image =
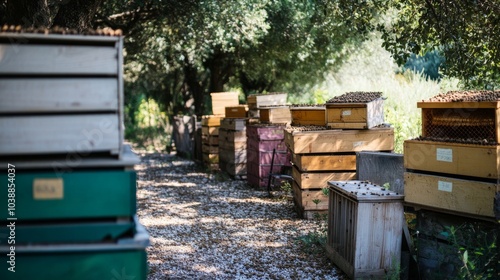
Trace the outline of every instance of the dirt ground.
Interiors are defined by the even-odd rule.
[[[194,162],[170,154],[150,153],[139,153],[141,164],[137,165],[138,181],[137,195],[139,220],[147,229],[150,235],[151,246],[147,247],[149,271],[148,279],[347,279],[339,269],[332,265],[319,246],[307,241],[312,234],[320,232],[326,228],[325,222],[299,219],[294,209],[293,203],[284,197],[285,192],[273,191],[273,197],[269,198],[267,192],[249,187],[244,180],[234,180],[220,173],[208,172]]]

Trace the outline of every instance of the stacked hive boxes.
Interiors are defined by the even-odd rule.
[[[239,101],[238,101],[238,92],[217,92],[211,93],[212,107],[212,115],[208,115],[202,116],[201,126],[202,124],[202,153],[203,163],[210,169],[216,170],[219,169],[219,129],[221,121],[225,116],[226,112],[226,107],[236,107],[236,111],[239,111],[238,107]]]
[[[201,125],[202,125],[201,131],[202,135],[202,153],[203,163],[210,169],[218,170],[219,160],[219,133],[220,123],[223,116],[206,115],[202,117]]]
[[[284,166],[290,166],[290,156],[284,144],[284,131],[285,123],[290,120],[288,107],[285,106],[287,97],[287,93],[273,93],[269,94],[264,94],[250,95],[247,100],[249,108],[249,115],[259,117],[259,123],[247,124],[247,174],[249,185],[260,188],[268,186],[270,173],[279,173]],[[273,109],[277,109],[276,114],[271,113]],[[274,152],[274,162],[273,159],[273,150]],[[288,110],[288,117],[286,116]]]
[[[325,213],[328,209],[328,202],[327,181],[334,181],[351,180],[356,178],[356,152],[365,150],[376,151],[393,151],[394,137],[393,128],[383,125],[383,112],[380,93],[355,92],[342,95],[329,100],[326,104],[324,119],[321,119],[321,110],[315,109],[315,113],[304,113],[304,108],[298,110],[300,106],[292,106],[293,126],[285,130],[285,142],[292,154],[294,186],[294,198],[300,215],[306,218],[313,218],[315,213]],[[318,125],[295,126],[296,123],[311,124],[322,124]],[[343,129],[331,129],[331,127],[342,127]],[[359,108],[365,108],[364,115],[361,111]],[[376,106],[376,111],[371,108]],[[364,120],[364,126],[360,124]],[[370,108],[367,112],[366,108]]]
[[[234,178],[243,179],[241,178],[246,178],[247,170],[247,147],[246,126],[247,118],[226,118],[222,119],[219,131],[219,168]]]
[[[6,168],[0,179],[9,187],[3,188],[0,206],[3,210],[0,216],[3,225],[0,231],[0,259],[13,270],[2,269],[0,275],[2,279],[108,279],[123,271],[137,279],[147,279],[146,247],[149,239],[143,228],[135,221],[136,207],[136,176],[133,167],[139,160],[123,142],[123,119],[122,37],[99,37],[74,35],[0,34],[0,45],[3,55],[0,64],[0,130],[0,163]]]
[[[476,92],[450,92],[446,94],[442,94],[417,104],[422,110],[422,136],[417,139],[404,141],[404,162],[408,172],[405,173],[405,202],[463,214],[495,218],[494,208],[495,194],[500,191],[498,180],[500,172],[499,157],[499,148],[500,130],[497,126],[500,122],[500,91],[478,91]]]

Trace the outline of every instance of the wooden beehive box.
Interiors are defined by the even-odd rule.
[[[204,126],[213,127],[217,127],[221,125],[221,120],[225,117],[218,115],[204,115],[202,116],[201,125]]]
[[[500,91],[452,91],[445,94],[438,95],[428,100],[417,103],[417,107],[422,109],[422,138],[426,140],[446,142],[454,142],[466,144],[498,145],[500,141]]]
[[[317,153],[352,152],[367,150],[376,151],[391,151],[394,147],[394,132],[392,127],[381,127],[365,130],[337,130],[327,129],[316,126],[312,128],[308,127],[290,127],[285,130],[285,143],[292,153],[299,154]]]
[[[294,168],[292,170],[292,176],[294,180],[298,185],[302,189],[317,189],[326,188],[329,181],[350,180],[356,179],[356,172],[354,171],[350,172],[346,171],[344,172],[340,171],[320,172],[301,172],[294,164]]]
[[[413,204],[457,213],[461,213],[474,216],[495,217],[495,194],[500,191],[500,187],[499,183],[468,180],[436,175],[425,174],[409,172],[405,172],[405,202]]]
[[[384,113],[383,104],[384,100],[381,96],[381,93],[351,92],[331,99],[326,103],[326,120],[327,126],[331,128],[350,129],[368,129],[384,124]]]
[[[212,106],[212,114],[215,115],[220,115],[224,116],[226,111],[225,107],[237,106],[239,105],[238,92],[213,92],[212,94],[211,92]]]
[[[223,128],[221,125],[219,132],[219,166],[222,171],[224,171],[233,177],[246,175],[247,146],[246,130],[237,131],[229,129]]]
[[[310,125],[325,126],[327,122],[326,121],[326,109],[324,105],[318,106],[310,106],[302,105],[304,106],[296,105],[290,106],[291,120],[291,125],[295,126],[304,125]]]
[[[290,123],[291,121],[291,117],[290,110],[288,106],[284,106],[280,107],[261,107],[260,110],[260,116],[259,118],[262,123],[273,123],[277,124],[284,123]]]
[[[285,93],[270,93],[268,94],[252,94],[247,97],[247,103],[249,107],[250,110],[256,109],[261,107],[270,106],[281,106],[286,105],[287,94]]]
[[[363,181],[332,181],[328,183],[330,192],[328,221],[327,254],[332,261],[339,267],[352,279],[382,279],[394,272],[400,259],[404,218],[403,211],[403,195],[384,190],[380,187]]]
[[[220,127],[227,130],[240,131],[244,131],[246,130],[246,126],[248,119],[244,118],[224,118],[221,120]]]
[[[492,179],[497,179],[500,175],[500,146],[479,145],[425,141],[413,140],[406,140],[404,143],[404,165],[406,169],[434,172]]]
[[[225,107],[225,117],[228,118],[245,118],[247,117],[248,107],[247,105],[239,105],[237,106],[231,106]]]
[[[328,210],[329,202],[329,198],[327,190],[328,190],[325,183],[325,190],[321,189],[301,189],[295,180],[293,183],[293,193],[295,202],[301,211],[315,211]]]
[[[284,130],[285,126],[281,124],[252,124],[247,126],[247,137],[259,140],[280,140],[284,139]]]
[[[2,33],[0,37],[0,102],[0,156],[80,153],[86,155],[94,153],[107,153],[119,157],[123,141],[123,79],[122,66],[123,62],[122,49],[123,37],[46,34],[30,34]]]
[[[352,171],[356,170],[356,154],[292,154],[292,160],[295,166],[301,171],[329,171],[333,170]],[[337,181],[343,180],[342,178]]]

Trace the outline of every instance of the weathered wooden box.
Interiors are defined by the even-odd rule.
[[[218,136],[219,134],[219,127],[217,126],[202,126],[202,135],[209,136]]]
[[[496,145],[494,146],[465,144],[410,140],[404,141],[404,164],[407,169],[426,171],[450,174],[478,177],[482,178],[497,179],[500,175],[500,146]]]
[[[294,106],[290,106],[291,120],[291,125],[295,126],[302,125],[312,125],[325,126],[327,122],[326,121],[326,110],[325,106]]]
[[[205,144],[203,144],[202,147],[202,152],[208,154],[218,154],[219,152],[219,146],[212,146]]]
[[[285,126],[278,124],[249,124],[247,127],[247,137],[259,140],[280,140],[284,139],[284,130]]]
[[[247,148],[247,161],[249,162],[256,163],[262,165],[269,165],[271,164],[273,152],[271,151],[261,151]],[[277,165],[290,165],[290,155],[288,152],[284,151],[276,151],[274,157],[274,164]]]
[[[267,94],[252,94],[247,97],[247,102],[250,110],[251,109],[255,109],[266,106],[279,106],[286,105],[287,94],[285,93],[271,93]]]
[[[285,143],[292,153],[298,154],[317,153],[326,153],[353,152],[366,150],[373,151],[391,151],[394,147],[394,132],[392,127],[381,127],[365,130],[336,130],[328,129],[318,130],[317,127],[313,130],[308,130],[307,127],[292,127],[285,130]]]
[[[365,103],[326,103],[326,118],[327,126],[331,128],[352,129],[369,129],[380,125],[384,123],[384,113],[383,104],[384,100],[381,97],[373,101]]]
[[[292,170],[292,176],[294,180],[298,185],[302,189],[315,189],[326,188],[329,181],[352,180],[356,179],[356,171],[349,172],[333,171],[328,172],[323,171],[319,172],[301,172],[294,164],[294,168]]]
[[[225,107],[238,106],[239,104],[238,92],[214,92],[209,95],[211,95],[212,105],[212,114],[215,115],[220,115],[224,116],[226,111]]]
[[[405,202],[425,207],[469,215],[474,216],[495,217],[495,194],[500,191],[500,185],[497,183],[467,180],[449,177],[434,175],[409,172],[405,172]]]
[[[278,124],[283,123],[290,123],[291,121],[291,117],[290,110],[288,106],[284,106],[280,107],[261,107],[260,110],[260,116],[259,118],[262,123],[274,123]]]
[[[356,171],[356,155],[352,153],[347,154],[292,154],[292,160],[295,166],[301,171],[331,171],[335,170],[350,171]],[[341,180],[348,180],[346,179],[338,179]]]
[[[497,92],[491,91],[472,91],[468,92],[451,92],[434,97],[428,100],[417,103],[417,107],[422,109],[422,137],[427,140],[446,142],[454,142],[472,144],[480,144],[497,145],[500,141],[500,131],[499,127],[500,119],[500,102],[497,98]]]
[[[211,135],[203,134],[201,135],[202,143],[208,145],[212,146],[216,145],[215,146],[219,145],[219,136],[217,135]]]
[[[245,118],[247,117],[248,105],[240,105],[236,106],[229,106],[225,107],[225,117],[228,118]]]
[[[316,188],[317,189],[301,189],[299,185],[294,180],[293,185],[293,194],[295,202],[299,208],[303,211],[309,211],[313,210],[315,211],[328,210],[329,202],[328,190],[326,184],[324,190]]]
[[[328,257],[352,279],[384,279],[398,268],[401,252],[402,232],[404,220],[403,203],[403,195],[384,190],[379,186],[370,184],[363,181],[329,181],[329,197],[328,232],[326,248]]]
[[[221,125],[221,120],[225,117],[218,115],[219,116],[213,115],[203,115],[202,117],[201,124],[202,126],[213,127],[217,127]]]
[[[220,127],[220,128],[228,130],[238,131],[242,131],[246,130],[246,127],[248,119],[244,118],[224,118],[221,120]]]
[[[287,150],[284,140],[256,140],[253,138],[247,138],[247,146],[249,150],[255,151],[268,152],[272,152],[274,148],[277,152],[286,152]]]
[[[26,34],[4,33],[0,35],[0,125],[0,156],[22,155],[107,153],[119,157],[123,140],[123,77],[122,66],[123,60],[122,51],[123,37],[66,35],[50,34]]]

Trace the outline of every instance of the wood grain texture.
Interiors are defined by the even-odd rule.
[[[356,172],[303,172],[299,171],[295,166],[292,171],[292,176],[297,183],[301,189],[317,189],[324,188],[328,187],[328,181],[343,181],[352,180],[356,179]]]
[[[328,154],[324,155],[310,154],[292,154],[292,160],[294,164],[301,171],[325,171],[344,170],[342,171],[352,170],[352,171],[356,170],[356,154],[347,155],[341,154],[343,155]]]
[[[291,125],[315,125],[324,126],[326,123],[326,113],[324,107],[316,108],[298,108],[290,107],[291,119]]]
[[[405,174],[405,202],[425,206],[457,212],[480,216],[491,217],[495,217],[494,212],[495,193],[500,191],[499,184],[459,179],[448,177],[407,172]]]
[[[14,75],[18,74],[27,75],[109,75],[118,76],[118,51],[116,47],[96,46],[49,45],[30,45],[0,44],[0,74],[7,75]]]
[[[300,188],[296,182],[293,182],[293,191],[294,199],[301,209],[306,210],[328,210],[329,200],[329,196],[324,194],[324,192],[320,189],[309,189],[305,190]]]
[[[118,111],[119,105],[118,82],[116,78],[54,78],[12,79],[0,78],[0,113],[34,113],[57,112],[88,112],[111,111]]]
[[[500,146],[494,146],[472,145],[452,143],[446,143],[423,141],[408,140],[404,142],[404,167],[410,169],[435,172],[476,177],[495,179],[500,175]]]
[[[39,116],[36,117],[26,116],[21,117],[7,116],[0,117],[0,155],[18,155],[39,154],[62,153],[74,153],[87,154],[95,152],[104,152],[109,151],[114,154],[118,154],[121,149],[121,145],[119,129],[121,129],[117,114],[97,114],[95,115],[73,115]]]
[[[351,152],[362,151],[389,151],[394,149],[394,133],[393,128],[377,128],[366,130],[334,130],[312,131],[299,132],[295,131],[285,131],[285,143],[292,152],[296,154],[319,153]]]

